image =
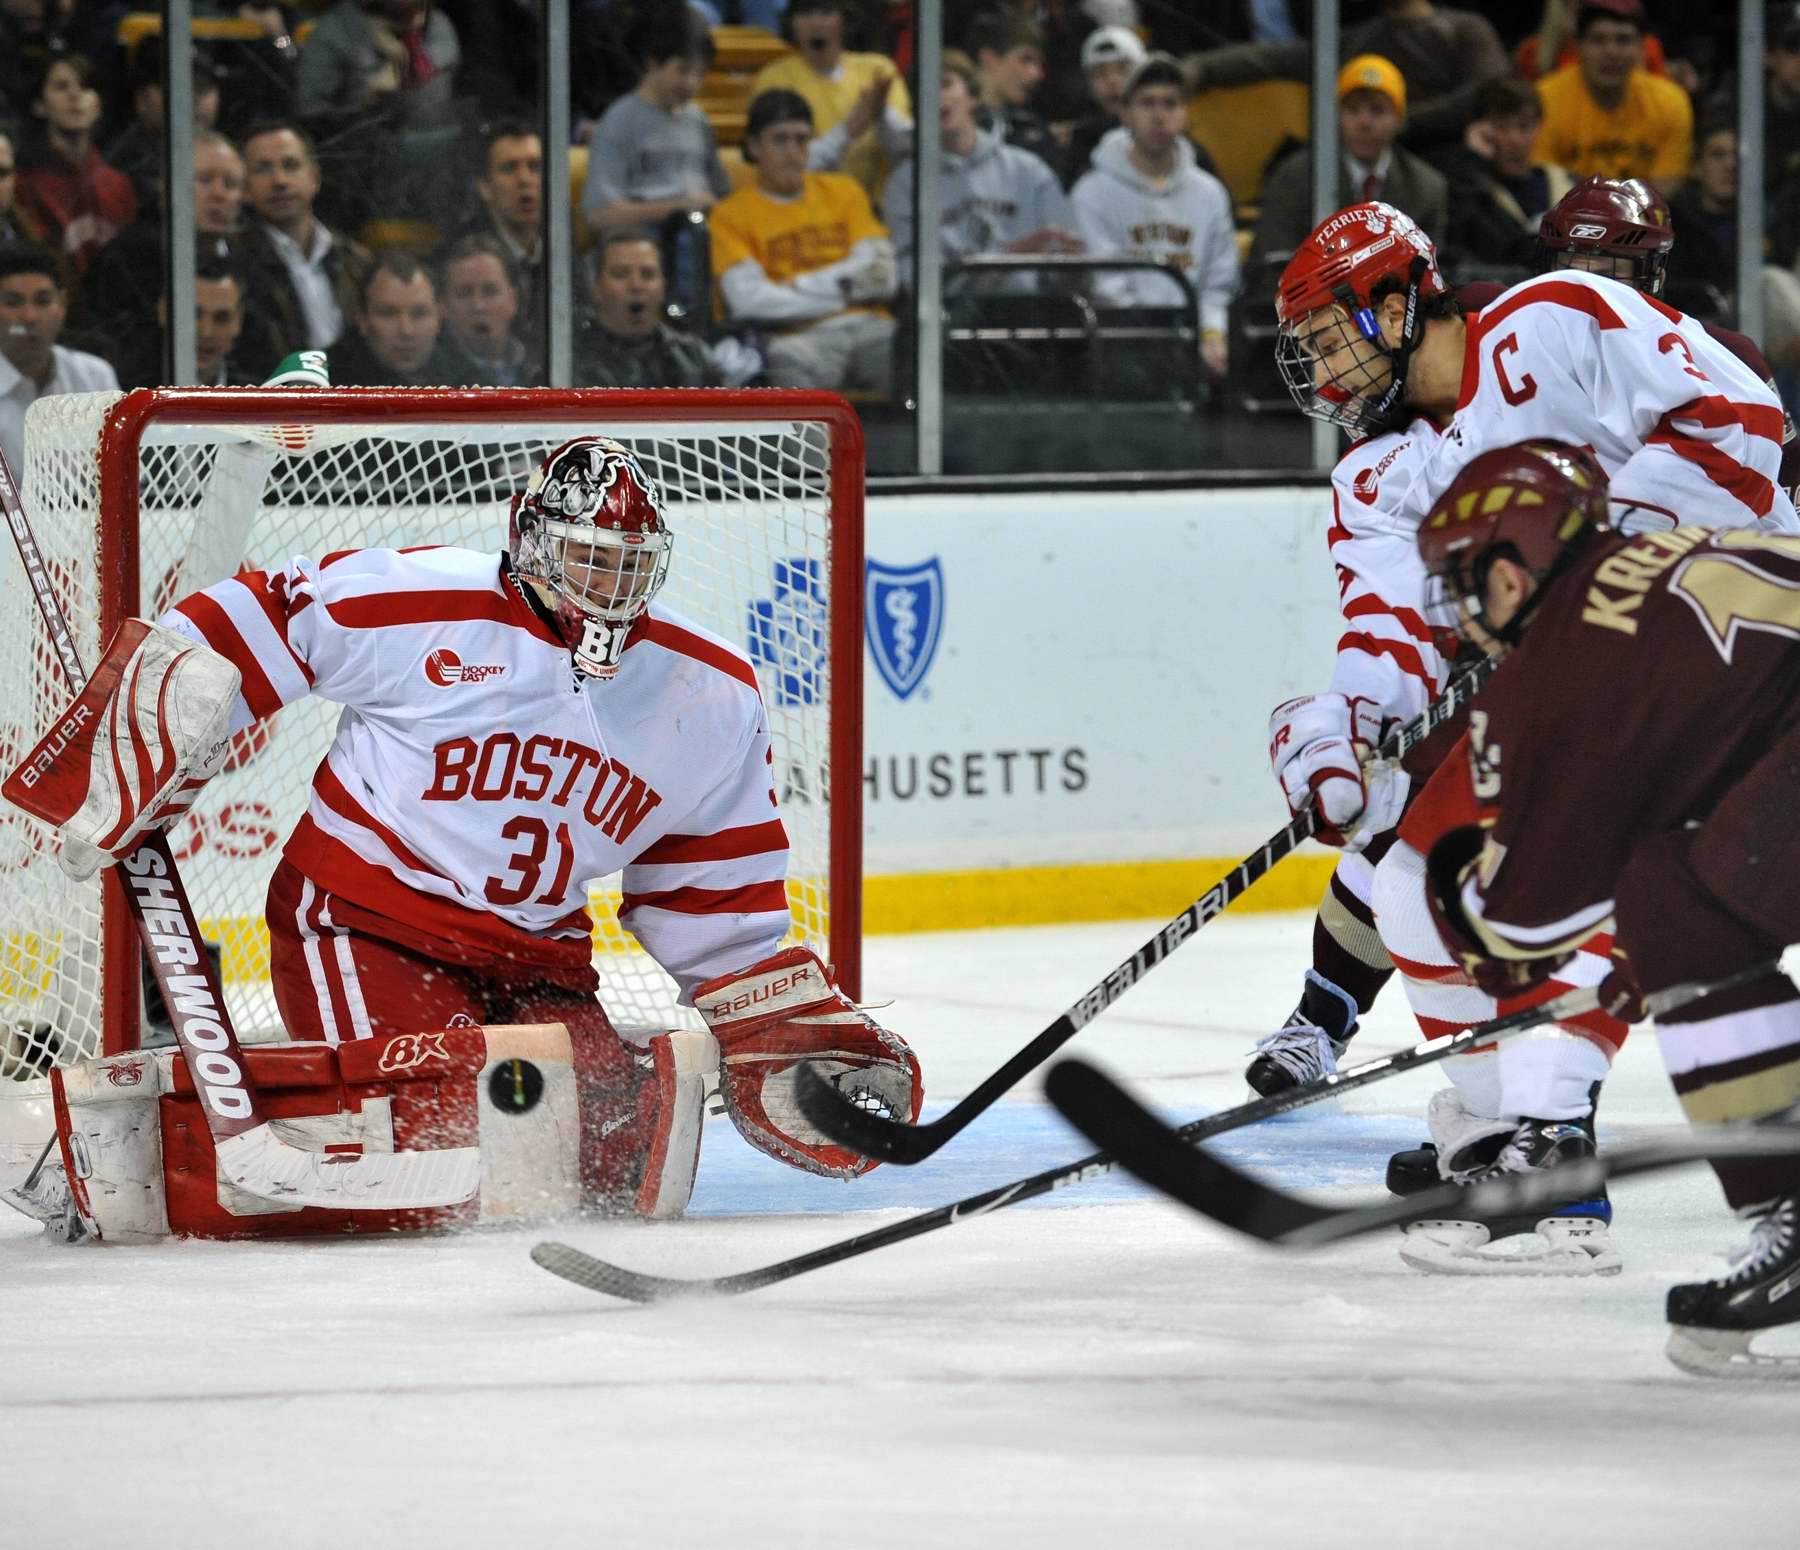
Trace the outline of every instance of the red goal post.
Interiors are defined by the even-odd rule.
[[[506,503],[548,449],[575,433],[604,432],[630,445],[662,488],[676,547],[663,600],[751,654],[774,733],[778,792],[792,847],[789,890],[799,938],[828,956],[850,995],[860,994],[863,437],[855,412],[835,394],[782,390],[338,389],[152,389],[40,399],[27,414],[23,487],[28,510],[88,662],[122,618],[159,613],[172,599],[234,572],[355,547],[442,543],[498,550],[506,543]],[[0,1079],[32,1076],[45,1062],[137,1047],[144,1033],[136,941],[115,886],[69,881],[55,864],[53,835],[11,809],[0,820]],[[171,838],[205,931],[221,943],[227,997],[246,1037],[279,1037],[268,980],[262,892],[336,722],[336,708],[302,701],[241,736],[230,761]],[[0,560],[0,668],[10,688],[0,709],[0,756],[8,764],[31,745],[64,697],[12,554]],[[618,930],[606,888],[593,898],[602,998],[624,1027],[691,1023],[666,976]]]

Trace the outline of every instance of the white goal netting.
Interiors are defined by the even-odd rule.
[[[774,733],[783,815],[793,849],[789,887],[798,936],[829,952],[832,890],[860,887],[853,856],[832,857],[827,791],[832,711],[833,432],[823,422],[707,420],[710,394],[687,394],[679,416],[630,414],[600,395],[510,393],[505,413],[447,400],[428,421],[407,420],[406,390],[333,391],[329,399],[366,401],[366,412],[283,425],[270,421],[207,425],[181,409],[198,395],[167,394],[167,413],[150,413],[133,457],[99,457],[103,433],[121,394],[72,395],[38,401],[27,414],[25,504],[85,660],[91,664],[113,619],[103,574],[135,554],[137,587],[121,611],[153,617],[177,597],[234,572],[357,547],[450,544],[497,551],[505,545],[507,503],[544,454],[571,435],[601,430],[630,445],[661,485],[677,547],[663,601],[748,651],[757,666]],[[32,1077],[46,1064],[160,1039],[142,1006],[137,973],[122,973],[99,883],[72,883],[56,864],[53,832],[7,806],[0,832],[0,1079]],[[278,1038],[262,907],[268,880],[337,723],[337,706],[307,700],[241,735],[228,763],[170,838],[206,937],[218,944],[227,998],[243,1038]],[[0,557],[0,760],[9,771],[67,698],[18,560],[9,543]],[[674,985],[616,924],[617,878],[597,882],[590,898],[603,1000],[621,1028],[668,1027],[694,1020],[676,1005]],[[289,416],[307,415],[306,395],[297,392]]]

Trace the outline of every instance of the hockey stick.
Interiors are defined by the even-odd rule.
[[[210,959],[163,833],[147,833],[119,863],[112,881],[123,893],[172,1023],[175,1039],[193,1084],[216,1151],[218,1178],[260,1199],[287,1206],[393,1210],[449,1205],[468,1199],[480,1185],[479,1149],[469,1147],[420,1152],[342,1154],[305,1151],[279,1139],[265,1116]],[[79,697],[88,682],[68,619],[63,612],[9,465],[0,453],[0,504],[70,691]],[[69,1183],[79,1199],[80,1182],[72,1176]]]
[[[1310,807],[1279,831],[1079,999],[967,1095],[935,1120],[914,1126],[860,1107],[806,1064],[796,1073],[795,1096],[802,1113],[828,1138],[869,1158],[912,1166],[933,1154],[1160,964],[1200,928],[1223,911],[1314,832],[1316,819]],[[1463,671],[1425,711],[1385,739],[1378,752],[1384,758],[1399,759],[1459,713],[1497,665],[1485,657]]]
[[[1058,1108],[1094,1140],[1106,1136],[1122,1167],[1197,1213],[1259,1241],[1286,1247],[1314,1247],[1412,1222],[1446,1217],[1483,1221],[1589,1196],[1609,1180],[1711,1160],[1789,1156],[1800,1152],[1800,1126],[1702,1129],[1672,1140],[1623,1145],[1604,1154],[1529,1173],[1504,1175],[1469,1186],[1446,1182],[1401,1198],[1342,1208],[1322,1206],[1247,1175],[1201,1147],[1191,1146],[1099,1069],[1072,1057],[1054,1068],[1046,1083]]]
[[[1196,1212],[1265,1243],[1316,1245],[1412,1221],[1454,1215],[1475,1220],[1512,1213],[1539,1204],[1581,1197],[1607,1179],[1721,1157],[1779,1156],[1800,1152],[1800,1127],[1773,1127],[1760,1131],[1700,1131],[1676,1141],[1622,1147],[1603,1158],[1585,1159],[1536,1174],[1500,1178],[1474,1186],[1445,1183],[1396,1200],[1345,1208],[1327,1208],[1252,1178],[1198,1146],[1194,1127],[1170,1128],[1102,1070],[1074,1057],[1059,1062],[1046,1077],[1046,1094],[1066,1119],[1138,1178]],[[1783,971],[1777,963],[1760,963],[1718,981],[1674,986],[1646,998],[1653,1013],[1664,1012]],[[1420,1044],[1389,1059],[1408,1070],[1431,1044]]]
[[[756,1270],[718,1277],[666,1278],[634,1272],[556,1242],[539,1243],[531,1256],[544,1269],[585,1288],[639,1303],[683,1297],[732,1296],[760,1288],[1101,1176],[1113,1170],[1117,1159],[1102,1150],[1079,1160]],[[1598,1006],[1598,991],[1582,986],[1549,1001],[1467,1029],[1450,1037],[1416,1045],[1302,1085],[1194,1120],[1173,1133],[1189,1145],[1274,1117],[1530,1028],[1580,1015]],[[1660,994],[1684,999],[1664,1002],[1664,1010],[1769,972],[1768,964],[1717,983],[1674,987]]]

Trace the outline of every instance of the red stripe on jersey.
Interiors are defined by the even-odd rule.
[[[592,965],[591,924],[585,907],[572,911],[540,935],[524,931],[498,915],[413,889],[389,871],[363,859],[304,815],[283,850],[285,859],[333,897],[379,918],[381,925],[371,933],[445,961],[467,964],[512,963],[576,971]]]
[[[1542,302],[1585,313],[1602,329],[1624,328],[1628,325],[1597,290],[1571,281],[1546,278],[1518,289],[1483,312],[1480,318],[1481,331],[1485,335],[1525,306]]]
[[[435,877],[443,877],[441,873],[418,858],[398,835],[374,816],[348,791],[327,760],[321,763],[315,775],[313,789],[325,806],[338,816],[376,835],[399,861],[412,870]]]
[[[1780,407],[1735,402],[1720,395],[1708,395],[1688,402],[1668,411],[1659,423],[1658,429],[1679,432],[1671,422],[1678,420],[1692,421],[1710,429],[1741,427],[1750,435],[1762,437],[1780,446],[1785,438],[1785,413]]]
[[[1353,535],[1342,519],[1341,504],[1340,498],[1334,485],[1333,490],[1333,504],[1332,523],[1328,531],[1328,546],[1335,547],[1337,543],[1351,539]]]
[[[1358,651],[1373,657],[1387,656],[1392,658],[1403,672],[1418,679],[1435,691],[1436,675],[1427,670],[1416,648],[1408,643],[1384,639],[1362,632],[1347,632],[1339,639],[1337,652]]]
[[[666,891],[623,895],[620,910],[621,918],[637,908],[654,908],[681,914],[742,914],[787,913],[789,908],[785,882],[771,881],[729,889],[680,888]]]
[[[753,670],[747,663],[726,649],[665,620],[642,615],[634,627],[632,645],[646,641],[701,662],[745,684],[760,696],[760,689]]]
[[[1347,619],[1374,616],[1392,617],[1409,635],[1435,648],[1436,637],[1417,612],[1402,606],[1389,604],[1371,594],[1351,600],[1344,606],[1343,613]]]
[[[632,865],[695,864],[741,858],[746,856],[785,851],[789,841],[780,819],[772,819],[763,823],[730,828],[706,835],[666,834],[633,860]]]
[[[183,614],[200,630],[208,645],[232,662],[242,674],[241,694],[256,720],[264,719],[281,708],[282,702],[255,655],[224,608],[213,598],[203,593],[197,593],[177,604],[174,610]]]
[[[1406,978],[1423,983],[1475,989],[1474,983],[1460,965],[1453,963],[1429,963],[1408,958],[1390,950],[1390,956],[1396,967]]]
[[[1481,347],[1493,331],[1523,307],[1538,302],[1560,306],[1586,314],[1602,329],[1625,328],[1627,324],[1601,295],[1591,289],[1571,281],[1546,278],[1526,285],[1486,309],[1466,335],[1462,378],[1456,407],[1459,411],[1472,400],[1478,385],[1481,367]]]
[[[421,624],[485,620],[524,629],[547,639],[553,638],[523,601],[498,591],[473,591],[431,590],[406,592],[388,592],[340,599],[323,604],[331,618],[342,627],[371,629]]]
[[[280,640],[294,666],[310,686],[315,682],[315,676],[310,667],[296,655],[288,641],[289,620],[311,603],[310,594],[303,594],[295,605],[289,594],[286,574],[282,572],[259,572],[245,571],[233,578],[252,594],[268,619],[274,633]]]
[[[1667,427],[1667,416],[1647,439],[1647,443],[1667,446],[1673,452],[1694,463],[1713,483],[1733,496],[1759,517],[1765,516],[1772,507],[1775,493],[1773,484],[1766,478],[1710,443],[1699,440]]]

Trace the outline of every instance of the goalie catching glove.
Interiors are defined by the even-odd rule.
[[[128,854],[146,832],[178,820],[223,763],[229,747],[229,721],[242,676],[225,657],[175,631],[130,618],[115,633],[85,689],[0,788],[9,802],[57,827],[64,838],[58,861],[69,876],[82,879]]]
[[[833,1085],[859,1103],[876,1106],[888,1117],[908,1123],[916,1121],[923,1097],[919,1064],[907,1044],[856,1007],[835,984],[827,968],[810,948],[786,948],[741,972],[714,979],[696,988],[693,1002],[720,1043],[721,1096],[734,1126],[752,1145],[790,1165],[825,1176],[849,1179],[868,1172],[878,1163],[832,1142],[805,1119],[795,1101],[794,1085],[799,1066],[809,1062]]]
[[[1270,721],[1270,759],[1293,816],[1311,809],[1316,817],[1315,838],[1354,853],[1400,821],[1411,779],[1397,762],[1373,757],[1381,738],[1381,720],[1373,705],[1335,692],[1292,699],[1275,708]]]

